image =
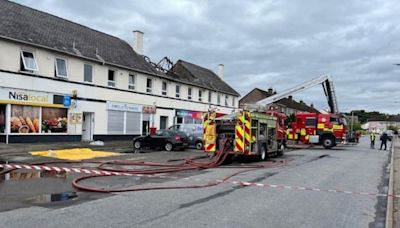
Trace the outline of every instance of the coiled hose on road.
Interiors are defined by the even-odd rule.
[[[97,168],[104,171],[121,172],[133,174],[152,175],[166,173],[205,169],[216,168],[223,164],[227,159],[229,154],[226,145],[228,141],[224,141],[223,147],[210,161],[204,162],[195,161],[196,158],[192,158],[184,159],[182,163],[174,164],[149,162],[145,161],[135,161],[117,160],[100,162],[102,161],[51,161],[32,164],[33,165],[38,165],[60,163],[90,163],[99,164]],[[72,181],[72,185],[77,189],[82,191],[99,192],[104,193],[151,190],[172,189],[184,189],[209,187],[217,185],[221,183],[221,181],[212,181],[205,184],[197,185],[162,186],[148,187],[120,188],[121,189],[86,186],[81,183],[84,180],[102,177],[108,177],[111,175],[99,174],[92,174],[86,176],[78,177]],[[223,182],[239,174],[250,171],[263,168],[277,167],[286,165],[284,160],[277,163],[270,163],[266,165],[251,165],[229,166],[229,168],[245,168],[247,169],[235,172],[223,178],[222,181]],[[152,167],[157,167],[155,170],[154,168],[148,169],[135,169],[117,168],[114,166]],[[10,172],[15,169],[8,169],[0,172],[0,175]]]

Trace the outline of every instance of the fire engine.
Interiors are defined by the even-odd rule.
[[[330,113],[323,113],[325,114],[300,112],[296,113],[295,120],[291,125],[287,131],[287,139],[292,140],[300,141],[303,143],[319,144],[324,146],[324,148],[331,148],[341,141],[345,141],[347,131],[345,118],[339,113],[336,96],[331,78],[327,75],[323,75],[323,76],[316,78],[289,89],[283,92],[266,98],[252,105],[267,106],[285,97],[317,85],[322,84],[330,109]]]
[[[204,130],[203,134],[204,148],[205,152],[209,153],[213,153],[223,148],[231,154],[256,156],[261,160],[267,160],[272,153],[280,155],[283,155],[283,141],[279,140],[277,132],[277,126],[279,125],[277,117],[265,113],[245,111],[242,110],[237,112],[220,117],[216,117],[215,112],[208,112],[203,114],[203,124]]]

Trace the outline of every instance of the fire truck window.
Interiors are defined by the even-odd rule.
[[[338,124],[339,123],[339,119],[335,117],[330,117],[330,122],[334,124]]]
[[[306,127],[315,127],[316,125],[316,119],[314,118],[307,118],[306,121]]]
[[[256,120],[252,120],[252,127],[257,127],[258,121]]]

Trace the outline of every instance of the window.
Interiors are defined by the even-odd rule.
[[[316,125],[316,118],[306,118],[306,125],[305,123],[306,127],[315,127]]]
[[[146,90],[147,93],[152,93],[152,85],[153,87],[152,79],[148,78],[147,77]]]
[[[66,78],[68,76],[67,73],[67,61],[65,59],[59,58],[55,58],[55,72],[57,77],[62,77]]]
[[[192,100],[192,89],[190,86],[188,89],[188,100]]]
[[[212,99],[212,93],[210,90],[208,93],[208,102],[211,103]]]
[[[31,72],[38,71],[38,68],[34,53],[32,52],[25,51],[21,51],[21,71],[26,71]]]
[[[199,90],[198,93],[198,101],[202,101],[202,90]]]
[[[176,85],[176,98],[180,98],[180,86],[178,85]]]
[[[232,97],[232,107],[235,107],[235,97]]]
[[[217,96],[217,104],[220,105],[221,101],[221,96],[219,93]]]
[[[165,96],[167,95],[167,82],[163,81],[162,84],[162,95]]]
[[[111,70],[108,70],[108,86],[116,87],[114,86],[116,86],[115,75],[115,71]]]
[[[228,107],[228,95],[225,95],[225,103],[224,101],[226,107],[227,105]]]
[[[93,66],[89,64],[84,64],[84,82],[88,82],[92,83],[93,81]]]
[[[129,80],[128,85],[128,89],[131,90],[135,90],[135,80],[136,82],[135,77],[135,75],[131,74],[129,74],[128,79]]]

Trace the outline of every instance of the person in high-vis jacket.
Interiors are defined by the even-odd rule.
[[[370,134],[370,148],[373,149],[374,149],[376,136],[373,132]]]

